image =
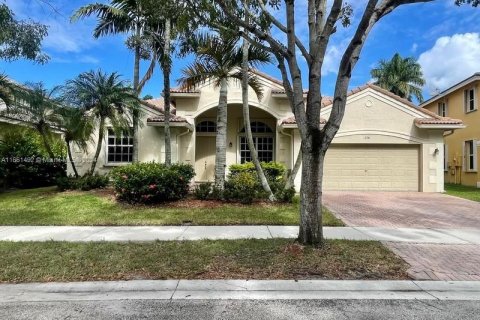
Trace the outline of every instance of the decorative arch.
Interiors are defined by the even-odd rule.
[[[266,124],[264,122],[258,121],[254,121],[252,122],[251,123],[251,132],[254,134],[262,134],[262,133],[266,134],[270,133],[273,134],[273,130]],[[245,127],[243,127],[243,129],[239,132],[241,133],[245,133]]]
[[[279,120],[285,117],[285,115],[283,115],[274,110],[267,105],[265,104],[253,101],[249,101],[249,106],[257,108],[267,113],[277,120]],[[202,114],[209,110],[217,107],[218,105],[218,101],[216,101],[202,106],[192,115],[193,119],[198,117]],[[240,99],[229,99],[228,101],[228,105],[240,105],[244,102]]]
[[[216,133],[217,131],[217,125],[215,121],[214,121],[207,120],[199,122],[196,126],[196,132],[199,133]]]

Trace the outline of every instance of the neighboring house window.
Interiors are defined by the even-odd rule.
[[[272,129],[262,122],[254,121],[251,125],[252,132],[254,145],[257,151],[259,161],[264,162],[270,162],[274,160],[274,137]],[[240,162],[243,163],[247,162],[252,161],[251,155],[246,136],[244,135],[245,131],[245,127],[240,133]]]
[[[468,112],[466,113],[473,111],[477,109],[476,100],[476,92],[475,88],[470,88],[464,91],[464,102],[465,112]]]
[[[465,166],[467,171],[476,171],[477,167],[477,152],[476,141],[472,140],[468,140],[470,141],[465,141],[464,152],[465,150]]]
[[[116,136],[112,129],[108,129],[108,138],[107,155],[108,163],[128,163],[132,162],[133,152],[133,138],[131,133],[125,130],[120,136]]]
[[[196,132],[205,133],[213,133],[217,132],[217,127],[215,122],[213,121],[203,121],[199,123],[198,123],[196,127]]]
[[[438,105],[438,115],[443,116],[441,117],[446,117],[447,115],[447,103],[445,102],[439,102]]]

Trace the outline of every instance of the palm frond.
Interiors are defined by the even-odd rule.
[[[263,86],[260,81],[260,80],[254,73],[250,72],[248,72],[248,86],[252,88],[257,96],[258,100],[262,99],[263,95]],[[238,71],[234,73],[231,76],[239,81],[242,81],[242,71]]]
[[[177,81],[178,85],[183,89],[189,90],[194,89],[199,85],[204,83],[210,79],[218,78],[219,70],[206,63],[202,61],[195,61],[194,63],[187,67],[182,70],[182,75]]]

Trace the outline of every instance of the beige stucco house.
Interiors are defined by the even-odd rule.
[[[462,121],[438,116],[373,85],[366,85],[349,93],[344,121],[326,156],[324,190],[416,191],[427,192],[442,192],[444,179],[443,170],[443,135],[445,131],[464,127]],[[172,161],[193,164],[196,174],[195,181],[213,181],[215,154],[216,109],[220,90],[211,83],[206,83],[193,91],[171,90],[175,111],[171,118],[172,134]],[[292,168],[300,148],[300,136],[281,81],[261,73],[257,73],[265,89],[260,101],[250,89],[251,120],[255,143],[261,160],[282,162],[288,168]],[[152,107],[144,107],[143,124],[139,131],[139,161],[164,161],[163,114],[162,98],[148,101]],[[229,84],[228,108],[227,165],[249,161],[250,157],[243,130],[241,88],[240,83],[233,81]],[[130,163],[133,150],[132,141],[127,135],[119,139],[112,134],[106,138],[97,167],[99,172],[106,172],[113,167]],[[95,146],[87,153],[76,150],[75,157],[80,173],[88,170]],[[329,118],[331,100],[323,99],[322,121]],[[296,181],[297,190],[300,185],[300,174]]]

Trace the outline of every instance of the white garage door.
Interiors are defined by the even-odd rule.
[[[385,145],[332,145],[327,152],[324,170],[324,190],[344,190],[389,191],[419,191],[419,146]]]

